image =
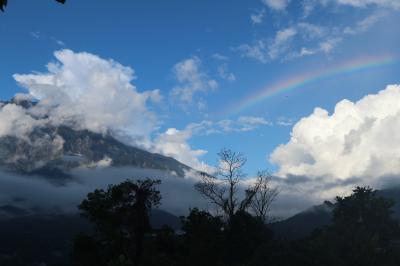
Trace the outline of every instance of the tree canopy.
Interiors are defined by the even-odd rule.
[[[8,4],[8,0],[0,0],[0,10],[3,11],[4,11],[4,9],[7,5]],[[64,4],[66,1],[67,0],[54,0],[57,2]]]
[[[95,233],[92,235],[82,235],[78,236],[75,242],[75,258],[78,265],[106,265],[116,263],[123,261],[126,265],[139,265],[143,254],[143,245],[145,233],[150,232],[151,228],[149,219],[150,213],[152,208],[160,204],[161,196],[156,186],[160,184],[159,180],[146,179],[134,181],[128,180],[118,185],[110,185],[107,190],[98,189],[93,192],[89,193],[79,206],[83,216],[88,218],[95,226]]]

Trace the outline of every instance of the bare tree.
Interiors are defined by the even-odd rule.
[[[259,183],[259,188],[253,198],[251,205],[251,209],[256,217],[262,220],[264,223],[267,222],[267,215],[270,210],[270,206],[277,196],[279,194],[278,187],[273,187],[271,184],[271,178],[270,174],[266,171],[259,171],[257,177],[256,183]]]
[[[229,222],[237,211],[244,211],[249,208],[261,185],[260,179],[248,187],[241,199],[239,199],[239,195],[242,195],[238,191],[240,184],[243,180],[244,176],[242,169],[247,160],[242,154],[233,151],[229,149],[223,149],[218,153],[219,163],[217,167],[217,170],[214,176],[203,174],[200,182],[195,185],[196,190],[200,192],[205,197],[210,200],[213,204],[225,214]]]

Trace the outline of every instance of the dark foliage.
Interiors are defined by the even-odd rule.
[[[8,4],[8,0],[0,0],[0,10],[3,11],[4,11],[4,9],[7,5]],[[66,1],[67,0],[54,0],[57,2],[64,4]]]
[[[153,180],[147,179],[143,181],[127,181],[115,186],[110,185],[107,190],[96,190],[88,195],[87,197],[79,206],[83,216],[88,218],[95,226],[95,232],[92,236],[84,235],[78,236],[75,241],[75,260],[78,265],[88,265],[87,261],[96,261],[95,265],[120,265],[117,263],[124,263],[124,265],[139,265],[142,259],[145,237],[146,233],[151,232],[150,220],[149,217],[151,208],[159,205],[161,198],[160,192],[154,187],[160,184],[159,180]]]
[[[127,228],[128,223],[124,223],[120,213],[127,205],[130,210],[134,205],[126,202],[136,202],[132,199],[123,201],[120,192],[113,194],[112,189],[127,186],[123,183],[106,191],[94,191],[79,207],[86,211],[91,221],[96,224],[96,232],[103,232],[100,238],[98,234],[78,236],[74,247],[75,255],[80,255],[80,265],[141,265],[182,266],[186,265],[231,266],[264,266],[268,265],[281,266],[303,265],[312,266],[389,266],[400,265],[399,225],[392,215],[393,201],[380,197],[377,192],[368,187],[357,187],[349,197],[337,197],[335,204],[329,203],[329,207],[333,209],[332,223],[315,231],[305,238],[294,240],[286,240],[274,237],[272,233],[262,219],[245,211],[236,211],[231,218],[212,215],[211,213],[194,208],[187,217],[182,217],[182,230],[178,232],[168,227],[164,227],[144,236],[143,245],[143,260],[134,260],[137,249],[121,232],[121,226]],[[132,219],[128,219],[133,226],[137,223]],[[137,234],[133,229],[132,234]],[[127,218],[126,212],[122,211]],[[152,194],[157,190],[152,190]]]

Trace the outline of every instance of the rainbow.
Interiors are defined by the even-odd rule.
[[[332,66],[321,70],[303,73],[293,77],[282,79],[276,83],[265,87],[252,93],[252,94],[244,98],[240,101],[228,106],[223,112],[224,115],[232,115],[237,114],[272,97],[283,93],[287,93],[291,91],[305,86],[311,83],[344,74],[349,74],[360,71],[370,69],[396,64],[396,63],[400,62],[400,58],[392,55],[385,55],[383,56],[370,56],[352,59],[341,64]]]

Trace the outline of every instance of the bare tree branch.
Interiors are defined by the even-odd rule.
[[[196,190],[200,192],[205,197],[210,200],[212,204],[213,204],[221,210],[230,221],[237,211],[244,211],[249,208],[252,201],[260,186],[260,184],[258,183],[249,187],[246,191],[245,195],[243,199],[239,199],[239,187],[245,175],[243,174],[242,169],[246,162],[247,161],[243,154],[235,152],[229,149],[222,149],[218,154],[218,164],[215,176],[203,175],[202,177],[202,181],[195,185]]]
[[[256,217],[260,218],[264,222],[266,222],[268,213],[270,211],[270,207],[272,203],[279,194],[278,188],[271,185],[271,177],[267,171],[262,171],[258,173],[257,182],[256,182],[259,186],[259,188],[255,194],[253,199],[251,202],[251,208]]]

